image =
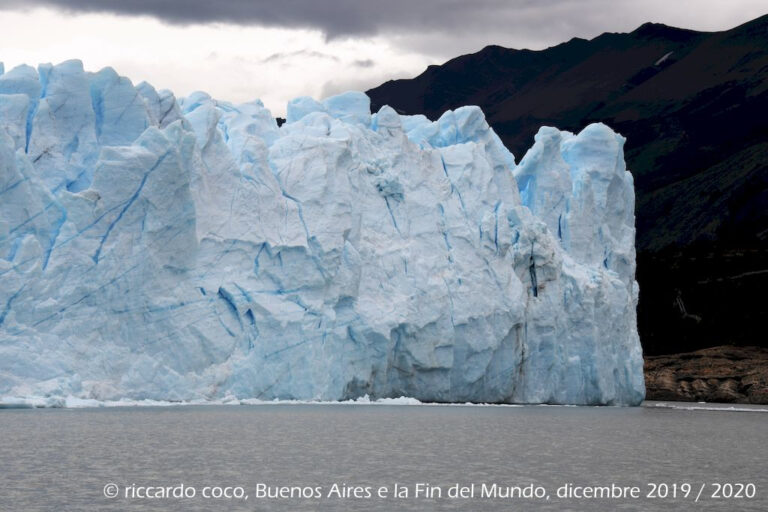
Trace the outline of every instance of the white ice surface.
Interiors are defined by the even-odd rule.
[[[644,394],[641,351],[636,326],[633,182],[623,160],[623,138],[601,124],[590,125],[577,135],[544,127],[518,166],[477,107],[461,107],[432,122],[422,116],[400,116],[388,106],[371,115],[366,95],[351,92],[319,102],[303,97],[288,104],[288,122],[280,127],[259,101],[234,106],[198,92],[180,100],[145,83],[136,86],[110,69],[87,73],[78,60],[55,65],[20,66],[0,76],[0,397],[68,404],[127,401],[332,400],[410,396],[421,401],[586,404],[639,404]]]

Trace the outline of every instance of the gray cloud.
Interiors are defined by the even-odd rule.
[[[353,66],[361,68],[370,68],[374,66],[375,62],[371,59],[363,59],[361,60],[354,60],[352,63]]]
[[[472,2],[461,0],[389,0],[385,2],[374,0],[281,0],[277,2],[270,0],[79,0],[4,0],[4,6],[14,8],[25,8],[37,6],[55,7],[70,12],[86,12],[113,13],[123,15],[148,15],[172,24],[186,24],[223,22],[237,24],[319,29],[331,38],[343,36],[370,35],[391,28],[411,29],[445,27],[458,27],[474,19],[486,23],[493,19],[493,13],[509,12],[518,7],[525,7],[564,1],[560,0],[518,0],[510,2],[503,0],[483,0]]]
[[[227,23],[273,27],[317,29],[329,39],[348,37],[385,35],[402,47],[436,56],[449,56],[479,48],[492,43],[515,47],[541,48],[575,37],[593,37],[604,31],[629,31],[649,20],[696,29],[725,29],[768,12],[765,0],[676,0],[512,0],[329,0],[220,0],[3,0],[0,9],[26,9],[37,6],[53,7],[72,13],[111,13],[121,15],[148,15],[170,24],[194,24]]]
[[[261,60],[262,63],[268,63],[289,60],[298,57],[305,57],[319,59],[325,59],[338,62],[339,58],[336,56],[312,50],[304,49],[291,52],[283,52],[275,53]]]

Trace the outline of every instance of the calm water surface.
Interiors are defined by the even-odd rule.
[[[470,511],[521,510],[768,510],[768,413],[632,408],[406,406],[360,405],[262,405],[254,406],[202,406],[57,410],[0,410],[0,511],[180,510],[189,511],[219,510],[286,511],[309,510],[466,510]],[[580,486],[638,486],[645,497],[652,483],[668,485],[668,499],[562,499],[555,496],[558,488],[569,483]],[[481,484],[504,486],[542,486],[550,499],[492,499],[479,497]],[[259,483],[271,486],[321,486],[322,499],[257,499],[256,492]],[[179,486],[195,487],[196,498],[125,498],[126,486]],[[711,499],[716,483],[754,483],[756,498]],[[241,486],[249,499],[205,499],[199,496],[205,486]],[[373,496],[367,499],[324,497],[334,483],[369,487]],[[468,486],[476,484],[475,498],[451,499],[446,494],[453,484]],[[417,482],[441,488],[443,497],[414,497]],[[691,484],[690,496],[672,498],[674,485]],[[392,497],[394,483],[409,490],[409,498]],[[105,498],[104,486],[115,483],[121,496]],[[389,498],[376,497],[379,487],[389,488]],[[706,484],[697,504],[694,500],[702,484]]]

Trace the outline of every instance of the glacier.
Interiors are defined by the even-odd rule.
[[[424,402],[463,402],[637,405],[644,397],[643,363],[636,323],[634,189],[623,158],[624,139],[603,124],[592,124],[576,134],[543,127],[519,164],[490,127],[478,107],[468,106],[449,111],[434,122],[423,116],[403,116],[386,106],[371,114],[368,96],[353,91],[319,101],[306,97],[290,101],[282,127],[260,101],[235,105],[198,92],[182,99],[144,83],[135,86],[109,67],[92,74],[74,59],[57,65],[21,66],[0,73],[0,397],[10,400],[154,400],[181,401],[234,399],[339,400],[409,396]]]

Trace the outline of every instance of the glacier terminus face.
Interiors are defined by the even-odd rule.
[[[301,97],[288,104],[287,122],[280,127],[260,101],[236,105],[197,92],[180,100],[145,83],[136,86],[110,68],[87,73],[78,60],[54,65],[20,66],[0,74],[0,397],[20,399],[172,400],[261,399],[333,400],[409,396],[423,401],[637,405],[644,397],[642,357],[636,325],[634,190],[622,156],[624,139],[602,124],[589,125],[579,135],[544,127],[518,165],[476,107],[461,107],[433,122],[422,116],[401,116],[387,106],[372,115],[367,96],[354,91],[320,101]]]

